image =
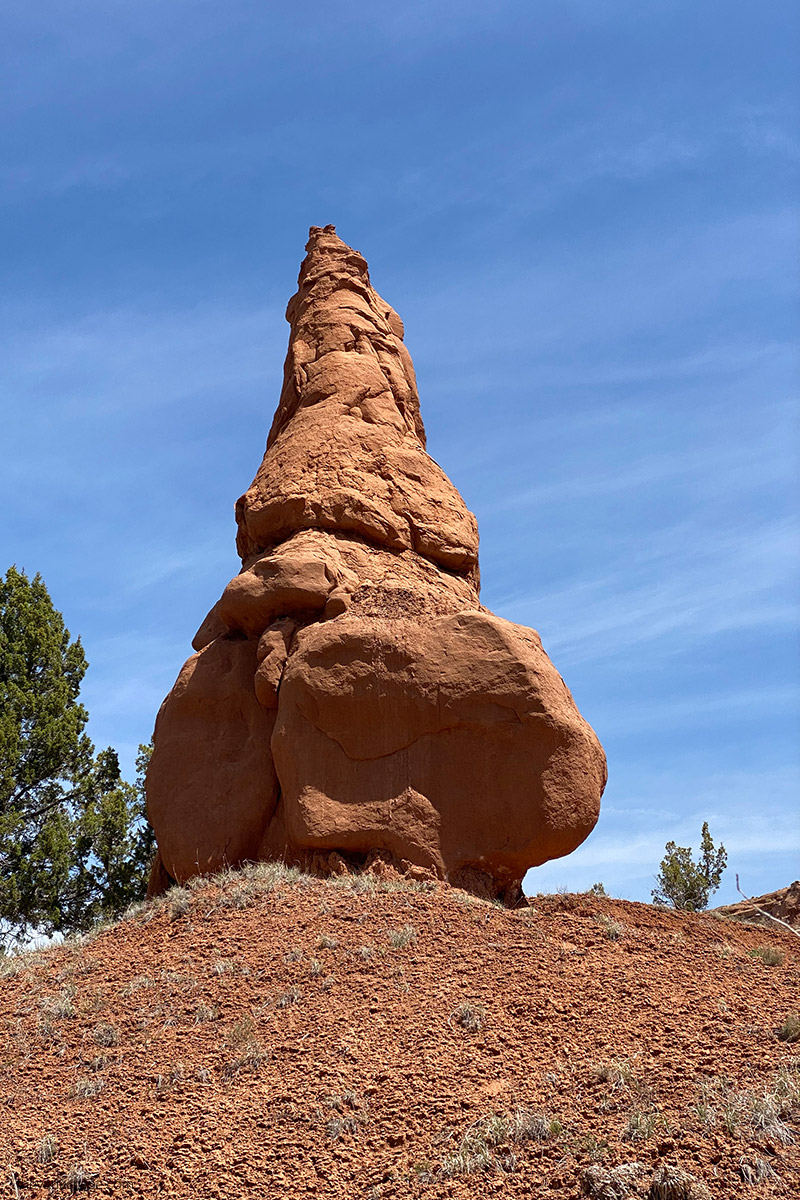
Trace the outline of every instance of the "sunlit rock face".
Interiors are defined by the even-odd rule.
[[[159,711],[147,784],[148,808],[161,854],[152,878],[182,880],[250,860],[277,858],[321,871],[361,866],[441,879],[513,901],[526,869],[573,851],[596,823],[607,770],[602,749],[533,631],[496,617],[480,605],[477,521],[438,464],[427,454],[413,365],[403,340],[402,320],[371,286],[366,261],[327,228],[312,227],[297,291],[286,311],[291,330],[282,391],[261,467],[235,508],[242,568],[202,623],[191,656]]]

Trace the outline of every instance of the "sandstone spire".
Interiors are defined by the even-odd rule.
[[[286,310],[291,332],[280,400],[257,478],[236,504],[237,545],[244,564],[195,635],[195,649],[159,713],[147,786],[148,804],[165,872],[176,880],[250,859],[278,857],[322,870],[369,863],[446,879],[514,898],[526,868],[572,851],[596,822],[606,772],[602,749],[543,650],[537,634],[491,615],[478,601],[477,522],[437,463],[427,454],[415,378],[400,318],[371,286],[366,262],[328,227],[312,227],[296,293]]]
[[[470,577],[477,566],[478,535],[475,519],[439,466],[424,452],[425,440],[413,365],[403,341],[403,321],[371,287],[366,261],[342,242],[331,227],[312,228],[297,292],[286,309],[291,332],[282,392],[269,437],[267,453],[252,486],[237,504],[238,549],[244,560],[303,528],[347,531],[394,550],[413,549],[437,564]]]

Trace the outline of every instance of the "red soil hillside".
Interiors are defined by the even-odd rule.
[[[0,1196],[30,1198],[87,1192],[104,1197],[334,1197],[361,1200],[476,1196],[675,1200],[800,1196],[800,1063],[796,1051],[800,943],[790,932],[582,895],[535,897],[533,909],[510,912],[448,888],[426,891],[360,876],[324,881],[295,877],[274,863],[173,893],[93,938],[5,962],[0,987]]]

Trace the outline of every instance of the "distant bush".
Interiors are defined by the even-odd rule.
[[[660,870],[656,880],[656,888],[651,892],[654,903],[688,911],[701,911],[707,907],[710,894],[718,889],[727,863],[727,855],[724,846],[715,847],[709,832],[708,823],[703,822],[700,857],[698,861],[693,861],[691,848],[678,847],[672,840],[665,845],[666,854],[660,865]]]

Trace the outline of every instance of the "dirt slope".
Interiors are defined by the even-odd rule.
[[[702,915],[669,913],[644,905],[587,896],[536,897],[533,910],[510,912],[451,890],[389,890],[369,877],[331,881],[285,878],[273,864],[225,880],[173,893],[91,940],[7,962],[0,985],[0,1196],[62,1196],[83,1189],[97,1196],[398,1198],[403,1197],[579,1197],[583,1185],[595,1197],[795,1197],[800,1195],[800,1062],[795,1045],[775,1034],[798,1004],[800,942],[787,931],[759,929]],[[700,1182],[658,1191],[652,1175],[664,1164],[680,1167]],[[773,965],[751,952],[774,947]],[[607,1172],[630,1162],[643,1164],[632,1172]]]

